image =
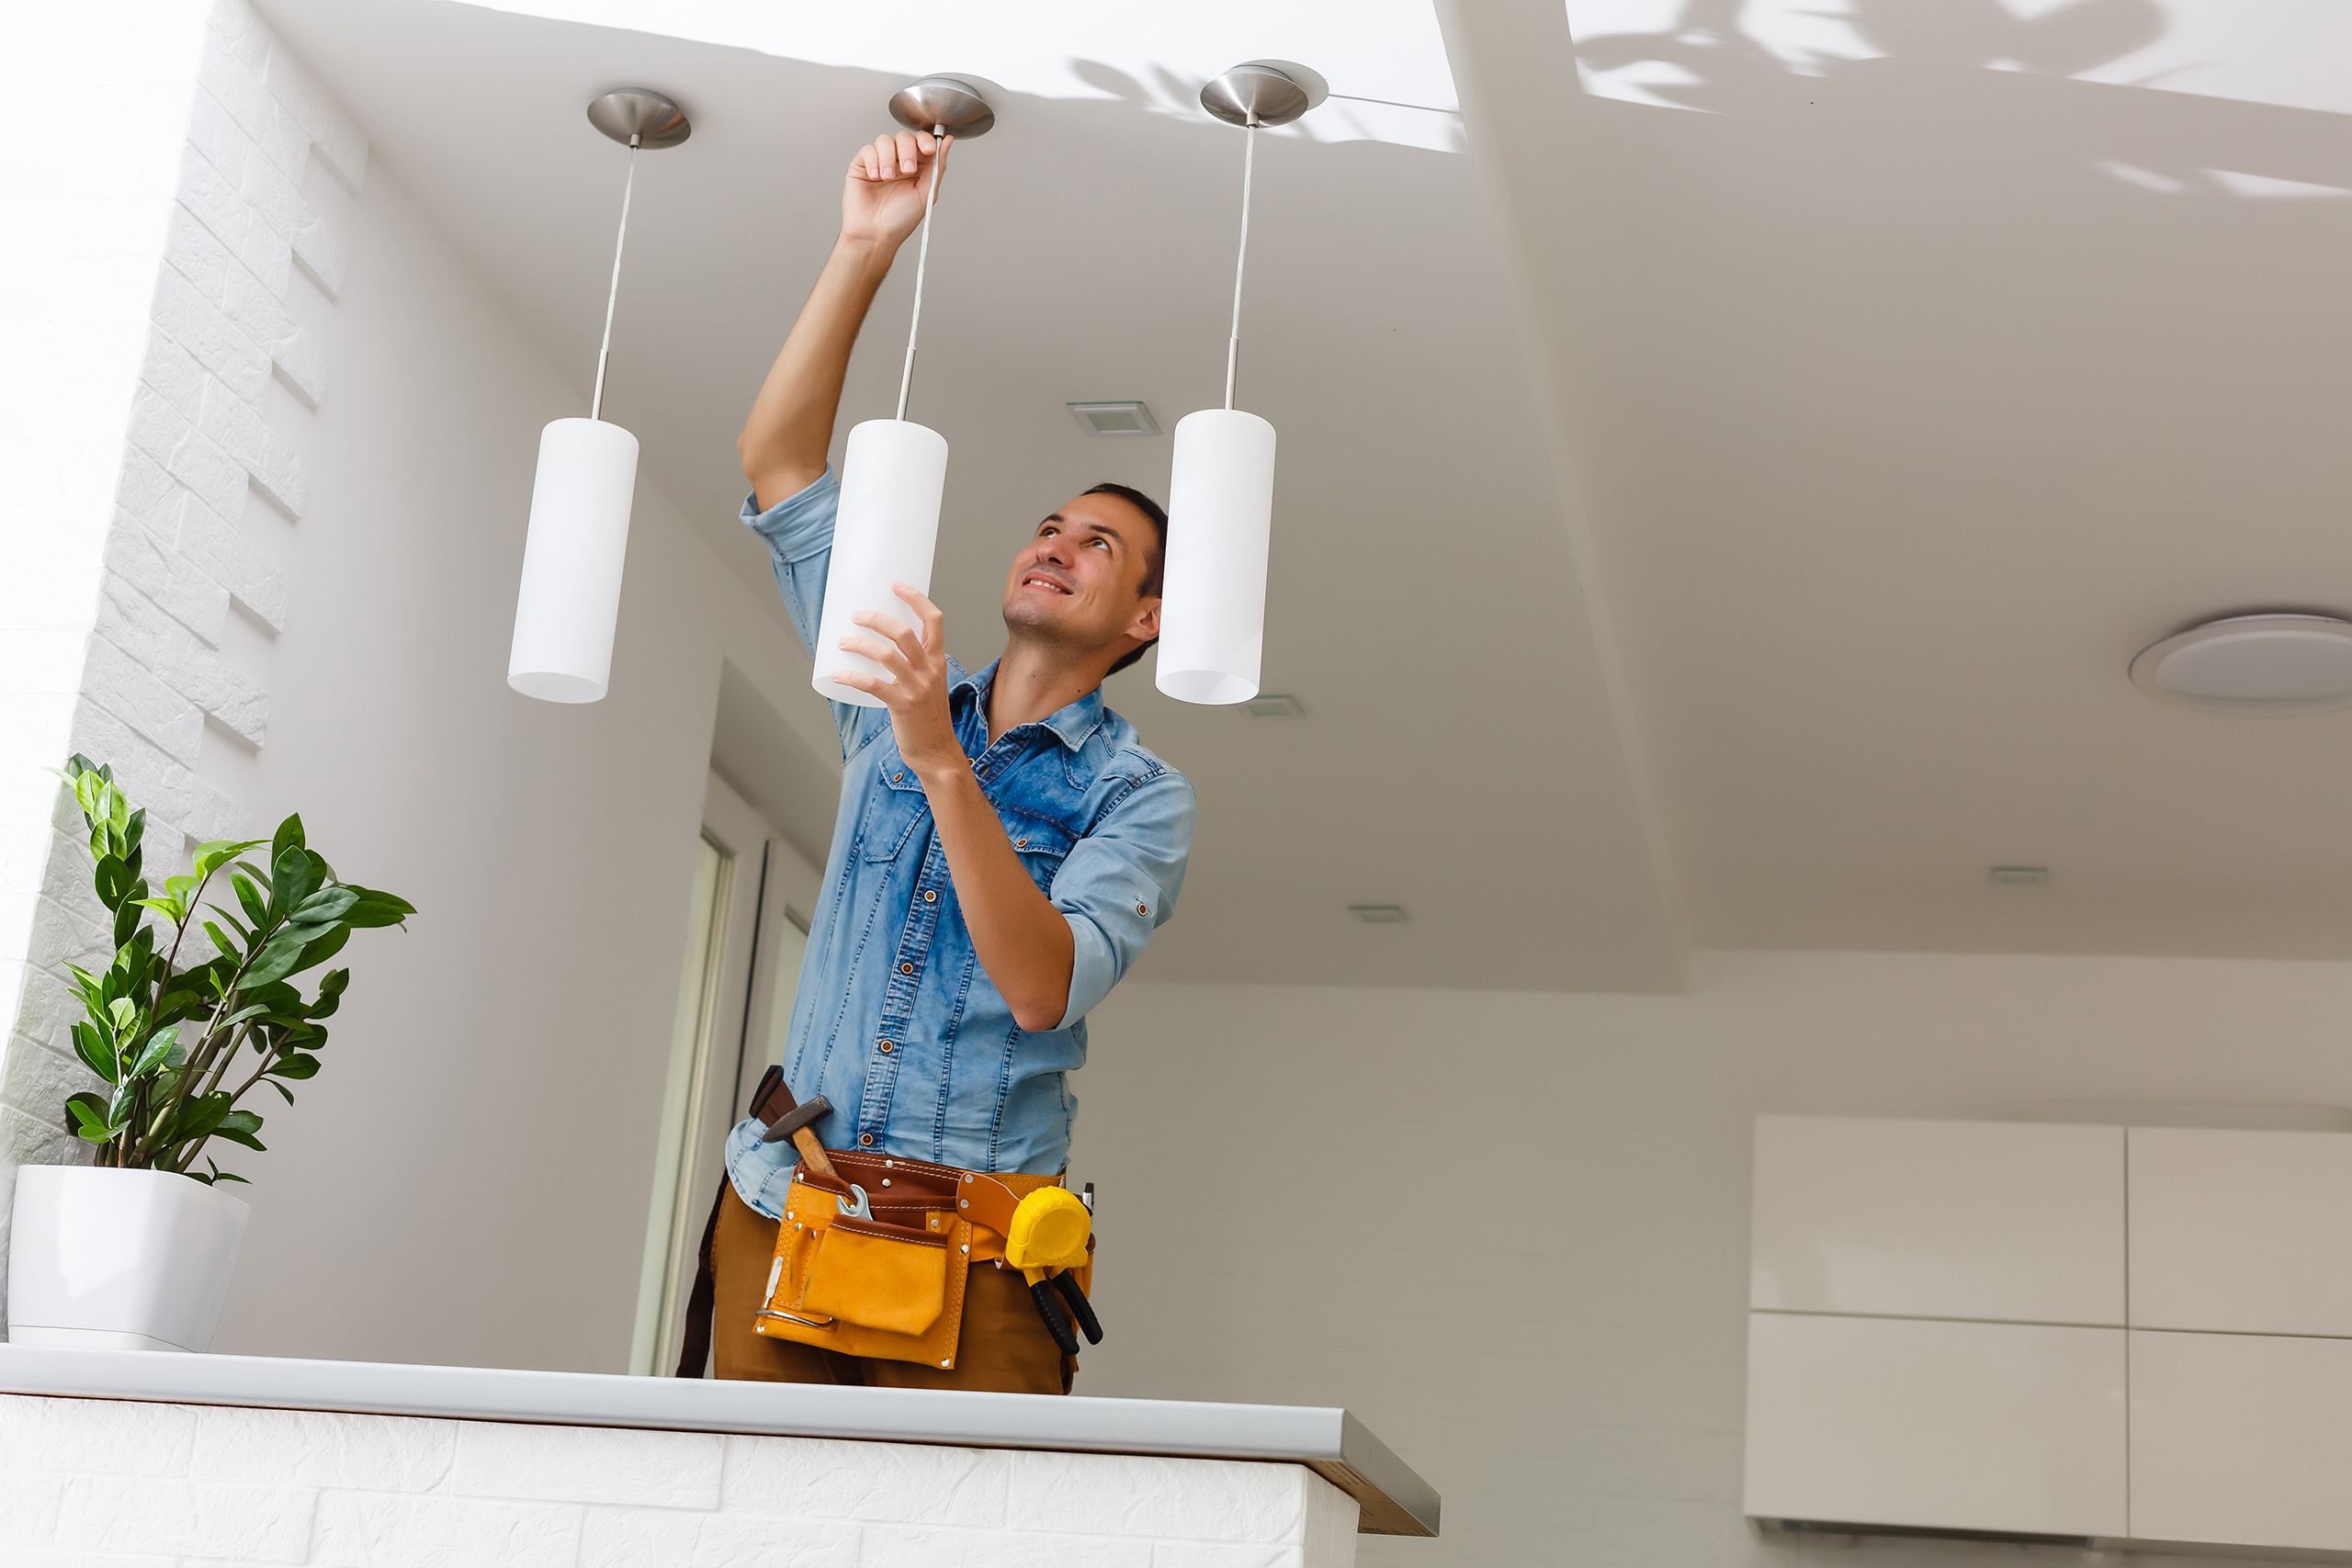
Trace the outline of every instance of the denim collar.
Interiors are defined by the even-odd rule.
[[[1040,721],[1069,751],[1078,751],[1102,724],[1104,708],[1099,687]],[[1001,658],[977,672],[966,672],[951,654],[947,660],[951,681],[951,697],[956,692],[969,691],[979,714],[985,716],[987,700]]]

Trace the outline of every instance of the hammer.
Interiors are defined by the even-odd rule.
[[[797,1103],[779,1066],[768,1066],[755,1091],[751,1103],[751,1112],[766,1125],[763,1144],[791,1139],[805,1168],[835,1182],[840,1179],[817,1137],[810,1129],[812,1122],[831,1113],[830,1103],[820,1094],[803,1105]]]

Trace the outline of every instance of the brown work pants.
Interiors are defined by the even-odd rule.
[[[714,1371],[721,1379],[1063,1394],[1070,1389],[1077,1363],[1061,1353],[1035,1307],[1023,1273],[988,1262],[970,1265],[955,1370],[910,1362],[854,1357],[754,1332],[754,1314],[761,1308],[780,1226],[745,1204],[724,1179],[712,1248],[715,1292],[712,1346]]]

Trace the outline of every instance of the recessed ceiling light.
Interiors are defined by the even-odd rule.
[[[1072,402],[1066,405],[1083,431],[1093,435],[1127,436],[1152,436],[1160,434],[1159,427],[1147,405],[1142,400],[1114,400],[1111,401]]]
[[[1990,881],[1998,886],[2039,886],[2047,882],[2051,874],[2047,866],[2016,865],[1996,865],[1990,868]]]
[[[1408,922],[1408,914],[1402,907],[1392,905],[1357,905],[1349,907],[1349,912],[1363,924],[1396,924]]]
[[[1303,716],[1303,709],[1295,696],[1277,694],[1262,694],[1240,704],[1244,712],[1252,718],[1280,718]]]
[[[2271,711],[2332,707],[2352,703],[2352,621],[2324,615],[2279,614],[2223,617],[2177,634],[2143,649],[2129,668],[2133,683],[2151,694],[2199,705]]]

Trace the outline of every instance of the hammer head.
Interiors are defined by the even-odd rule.
[[[785,1082],[780,1068],[770,1066],[752,1100],[752,1113],[767,1125],[762,1143],[782,1142],[831,1113],[831,1108],[823,1095],[816,1096],[804,1104],[797,1104]]]

